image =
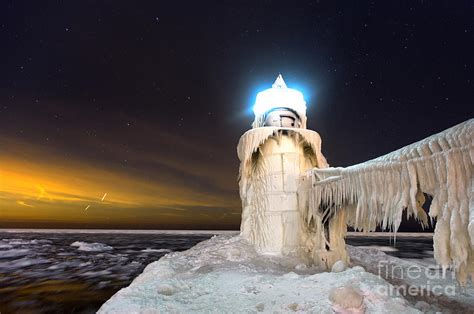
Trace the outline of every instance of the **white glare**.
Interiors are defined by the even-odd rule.
[[[274,108],[284,107],[285,108],[289,108],[295,110],[296,112],[305,114],[306,110],[306,103],[304,99],[303,95],[300,91],[293,89],[287,88],[280,74],[272,88],[263,91],[258,93],[257,95],[255,104],[253,108],[254,114],[258,116],[263,114]]]

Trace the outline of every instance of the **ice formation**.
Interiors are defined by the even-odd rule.
[[[473,139],[473,120],[469,120],[450,129],[376,159],[345,168],[330,168],[321,152],[321,139],[317,133],[306,129],[306,104],[301,93],[288,88],[280,75],[271,88],[259,94],[254,108],[255,116],[254,126],[241,137],[237,150],[240,161],[240,193],[243,208],[241,230],[242,236],[255,246],[260,253],[283,254],[292,254],[305,257],[317,265],[330,269],[336,261],[348,262],[344,239],[347,224],[361,231],[374,231],[377,226],[396,232],[401,222],[403,211],[414,216],[426,227],[429,219],[437,219],[434,241],[434,252],[437,260],[445,269],[452,265],[456,270],[459,281],[464,285],[470,276],[474,279],[474,198],[472,178],[474,156]],[[429,218],[422,207],[426,200],[426,196],[432,197]]]
[[[304,223],[301,211],[298,204],[307,203],[307,194],[301,191],[309,188],[309,181],[303,176],[307,171],[315,167],[325,169],[328,165],[321,151],[321,139],[318,133],[304,129],[267,126],[251,129],[241,137],[238,147],[238,156],[241,161],[240,174],[240,194],[243,205],[241,232],[244,237],[256,246],[261,253],[290,254],[305,256],[313,262],[326,268],[331,269],[332,264],[339,260],[348,262],[345,246],[344,237],[346,226],[343,212],[337,213],[332,217],[320,215],[309,224]]]
[[[89,251],[93,252],[100,251],[106,251],[113,250],[113,247],[111,247],[105,244],[101,243],[90,243],[78,241],[74,241],[70,246],[78,247],[79,252],[80,251]]]
[[[239,176],[240,194],[243,206],[241,229],[242,236],[256,247],[259,253],[295,255],[303,258],[317,265],[329,270],[335,262],[340,261],[347,264],[348,258],[345,249],[344,236],[347,228],[343,210],[330,216],[326,213],[314,215],[312,220],[305,224],[301,207],[308,202],[308,193],[310,182],[305,175],[309,169],[329,167],[321,151],[321,137],[314,131],[306,129],[306,104],[301,93],[286,86],[280,74],[271,88],[258,94],[254,109],[255,117],[253,128],[245,133],[240,139],[237,150],[241,163]]]
[[[378,291],[386,291],[393,286],[377,276],[365,271],[362,267],[354,267],[339,273],[321,272],[312,267],[300,267],[304,261],[295,257],[262,255],[255,251],[254,247],[240,236],[229,236],[225,235],[211,238],[184,252],[174,252],[147,266],[143,273],[133,281],[131,285],[121,290],[103,305],[97,313],[253,313],[257,312],[274,313],[302,312],[309,313],[328,313],[339,312],[354,313],[366,311],[370,313],[420,313],[403,298],[395,295],[387,295]]]
[[[299,221],[299,214],[297,206],[297,183],[301,174],[315,166],[327,167],[327,163],[321,153],[321,139],[317,133],[311,130],[267,127],[262,127],[248,131],[242,136],[238,148],[238,155],[241,160],[240,179],[240,191],[243,204],[242,226],[241,230],[245,238],[249,239],[261,251],[278,253],[282,250],[293,250],[298,245],[298,238],[299,230],[304,227]]]
[[[361,266],[368,272],[375,274],[386,280],[396,288],[396,291],[404,295],[411,303],[424,312],[431,313],[471,313],[474,308],[474,285],[468,285],[465,287],[461,287],[456,280],[455,275],[450,269],[444,272],[440,266],[432,258],[424,259],[403,259],[388,255],[375,247],[368,247],[347,245],[347,250],[354,268]],[[426,308],[426,304],[420,307],[423,303],[428,303],[430,308]],[[394,293],[389,291],[385,291],[385,293]],[[391,289],[390,285],[385,287]],[[411,289],[412,293],[408,293]]]
[[[455,268],[459,283],[465,284],[469,276],[474,280],[474,217],[473,166],[474,154],[473,135],[474,118],[442,132],[383,156],[366,162],[345,168],[331,168],[321,169],[315,168],[308,172],[308,177],[312,183],[308,193],[309,205],[300,207],[307,223],[324,210],[334,213],[344,212],[347,224],[361,231],[373,231],[378,225],[396,232],[401,222],[403,210],[406,209],[408,215],[414,215],[425,227],[429,219],[422,207],[425,201],[425,194],[432,197],[429,216],[437,219],[434,237],[434,252],[436,260],[445,268],[451,266]]]

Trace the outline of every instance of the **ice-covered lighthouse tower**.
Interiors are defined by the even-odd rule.
[[[287,87],[281,75],[279,75],[271,88],[258,93],[253,110],[255,117],[251,130],[247,131],[240,139],[237,150],[240,161],[240,194],[243,207],[241,229],[241,235],[252,244],[261,253],[284,255],[296,255],[324,268],[330,268],[338,259],[348,263],[345,247],[344,238],[346,226],[343,210],[331,215],[323,211],[308,217],[309,190],[312,184],[313,177],[307,175],[309,169],[329,167],[321,151],[321,137],[314,131],[306,129],[306,103],[301,92]]]

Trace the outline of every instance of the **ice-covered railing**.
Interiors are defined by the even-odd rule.
[[[319,211],[345,209],[348,224],[361,231],[373,231],[378,225],[396,232],[401,222],[403,210],[407,209],[407,215],[413,215],[425,226],[428,222],[428,218],[421,206],[425,201],[425,193],[433,197],[429,211],[429,217],[437,219],[434,237],[434,254],[437,261],[445,269],[450,266],[454,267],[460,283],[465,284],[469,276],[474,280],[474,195],[473,186],[474,136],[473,132],[474,118],[442,132],[388,154],[372,160],[345,168],[314,169],[309,172],[313,182],[309,192],[309,205],[304,219],[309,222]]]

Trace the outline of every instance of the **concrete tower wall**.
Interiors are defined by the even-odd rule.
[[[268,185],[266,190],[267,206],[264,212],[264,223],[268,225],[264,228],[269,230],[268,240],[261,249],[268,253],[274,253],[285,254],[297,250],[299,245],[300,234],[302,220],[298,207],[298,199],[297,195],[298,183],[300,175],[305,172],[310,164],[305,157],[302,145],[296,142],[296,138],[283,135],[269,138],[260,148],[261,154],[261,158],[259,162],[263,163],[264,177]]]

